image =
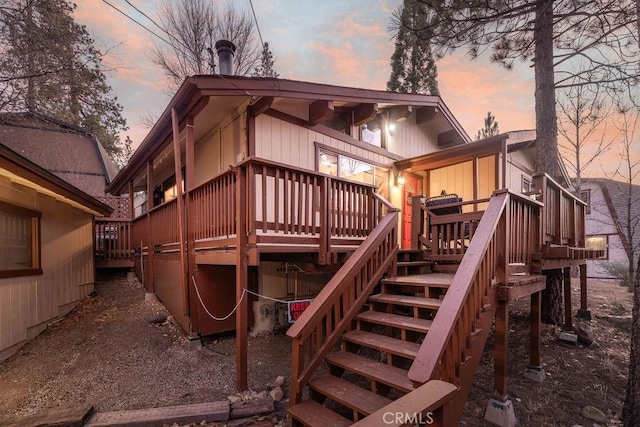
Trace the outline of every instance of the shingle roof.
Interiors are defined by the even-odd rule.
[[[596,184],[601,188],[606,201],[620,234],[626,239],[625,245],[631,243],[633,248],[640,248],[640,185],[631,184],[624,182],[601,178],[592,178],[583,180],[583,182]],[[631,224],[631,237],[628,233],[627,226],[629,219]]]
[[[105,188],[117,173],[117,169],[98,140],[85,130],[38,113],[23,112],[21,113],[6,113],[0,114],[0,143],[85,192],[94,196],[104,195]]]

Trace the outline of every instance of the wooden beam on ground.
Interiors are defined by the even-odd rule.
[[[416,124],[419,125],[423,124],[435,118],[439,111],[439,108],[435,106],[424,106],[426,107],[421,107],[417,109],[416,114]]]
[[[230,413],[230,418],[234,419],[241,418],[252,417],[258,415],[265,415],[274,412],[274,402],[272,398],[268,397],[266,398],[261,398],[244,401],[239,401],[231,404]]]
[[[235,325],[236,327],[236,347],[237,391],[243,391],[248,389],[248,380],[247,376],[248,366],[248,338],[247,334],[248,322],[248,295],[245,295],[245,291],[248,287],[248,255],[247,232],[247,193],[246,189],[247,185],[247,168],[242,166],[237,169],[236,188],[236,225],[237,229],[236,262],[236,301],[240,301],[237,308]]]
[[[118,411],[101,413],[96,414],[84,425],[90,427],[125,426],[137,426],[182,425],[193,423],[224,421],[229,419],[230,407],[228,400],[224,401],[147,409]]]
[[[541,292],[536,292],[531,294],[530,303],[531,310],[530,313],[530,361],[529,365],[533,367],[537,367],[541,366],[540,348],[541,344]]]
[[[249,107],[249,117],[256,117],[265,112],[271,107],[274,101],[275,97],[271,96],[266,96],[257,101],[256,103]]]
[[[356,107],[353,112],[353,126],[357,126],[361,125],[370,121],[377,116],[378,112],[378,103],[369,103],[367,104],[361,104]]]
[[[459,144],[463,142],[458,133],[455,129],[449,131],[438,134],[438,146],[440,147]]]
[[[82,405],[82,406],[60,409],[38,414],[28,417],[14,420],[0,417],[0,424],[4,427],[46,426],[51,427],[83,427],[87,421],[94,413],[94,408],[90,405]]]
[[[313,126],[324,122],[330,119],[334,112],[334,105],[333,101],[318,100],[312,103],[309,107],[309,124]]]

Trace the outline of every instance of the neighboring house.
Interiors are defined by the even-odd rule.
[[[0,143],[0,361],[8,358],[30,339],[44,330],[48,324],[67,313],[77,305],[80,300],[92,292],[95,280],[93,255],[94,217],[108,216],[112,211],[109,207],[32,162]]]
[[[443,425],[456,425],[495,317],[495,387],[497,396],[506,396],[509,300],[532,296],[530,365],[540,370],[540,294],[546,283],[541,271],[583,266],[590,253],[584,247],[584,204],[545,174],[534,174],[534,138],[529,131],[513,132],[473,142],[438,96],[394,93],[281,79],[210,75],[187,77],[131,159],[106,189],[113,194],[137,194],[135,218],[130,222],[136,272],[148,293],[156,294],[191,338],[236,329],[237,388],[247,389],[247,331],[255,316],[273,316],[272,299],[294,301],[287,313],[296,321],[287,332],[292,341],[291,408],[294,425],[347,425],[434,378],[454,384],[436,384],[439,391],[409,398],[415,410],[424,414],[446,402]],[[312,396],[324,396],[348,408],[349,421],[313,400],[304,400],[306,386],[313,390]],[[345,369],[368,379],[357,386],[341,376]],[[581,274],[581,302],[586,301],[586,275]],[[329,367],[324,376],[315,372],[325,361]],[[565,327],[571,328],[572,313],[568,313]],[[342,339],[341,351],[332,351]]]
[[[92,196],[105,196],[105,188],[116,175],[118,170],[100,142],[92,135],[83,129],[47,116],[38,113],[26,112],[19,113],[0,113],[0,143],[83,191]]]
[[[586,242],[587,247],[604,250],[604,257],[597,260],[591,260],[587,261],[589,277],[606,278],[617,278],[612,275],[611,269],[605,268],[618,264],[624,265],[624,272],[628,265],[627,248],[634,248],[637,258],[640,247],[640,186],[604,178],[590,178],[582,180],[580,198],[587,203],[586,228],[587,237]],[[627,227],[631,224],[631,236]]]

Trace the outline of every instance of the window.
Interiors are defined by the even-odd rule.
[[[586,213],[589,214],[591,213],[591,190],[582,190],[580,193],[580,199],[586,203]]]
[[[319,153],[318,170],[323,173],[369,184],[377,184],[376,179],[376,167],[368,163],[346,156],[321,149]]]
[[[600,250],[604,250],[604,255],[601,259],[608,259],[608,235],[594,235],[592,236],[587,236],[585,242],[585,247],[589,249]]]
[[[6,203],[0,201],[0,277],[12,277],[43,274],[40,265],[40,223],[41,213]]]
[[[523,193],[527,193],[531,192],[532,184],[531,185],[531,180],[528,176],[522,175],[521,176],[521,192]]]

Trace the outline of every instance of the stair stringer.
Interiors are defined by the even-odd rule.
[[[474,379],[481,360],[488,337],[490,333],[497,309],[497,286],[494,285],[489,288],[488,295],[489,304],[480,314],[478,334],[472,338],[469,347],[469,357],[461,366],[460,384],[456,384],[458,388],[453,399],[443,406],[443,426],[457,426],[460,419],[473,384]]]

